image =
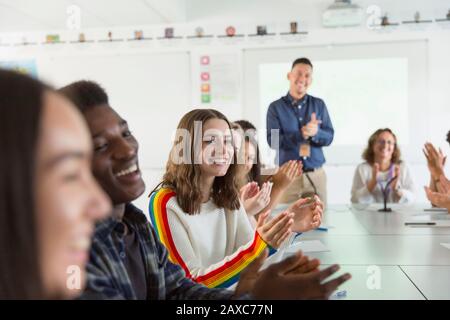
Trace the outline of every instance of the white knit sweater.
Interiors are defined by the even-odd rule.
[[[370,164],[365,162],[358,165],[355,171],[351,194],[351,203],[369,204],[374,202],[381,203],[383,202],[383,196],[381,188],[379,184],[377,184],[371,193],[366,186],[372,177],[372,168]],[[398,183],[398,189],[403,193],[401,198],[393,195],[395,194],[391,191],[388,198],[388,202],[409,203],[414,202],[414,184],[411,175],[407,166],[402,162],[400,165],[400,175]],[[388,172],[379,172],[379,178],[384,187],[388,177]]]

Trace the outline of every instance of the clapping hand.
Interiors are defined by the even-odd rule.
[[[311,116],[311,120],[304,126],[301,129],[302,136],[306,139],[310,137],[314,137],[317,133],[319,128],[319,126],[322,122],[322,121],[316,118],[316,114],[314,111]]]

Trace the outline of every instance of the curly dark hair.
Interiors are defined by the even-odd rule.
[[[92,108],[100,106],[109,104],[108,96],[105,90],[97,83],[93,81],[85,80],[79,80],[57,90],[61,93],[74,103],[79,110],[84,113]]]

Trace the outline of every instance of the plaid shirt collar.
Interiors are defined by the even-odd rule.
[[[108,217],[108,218],[100,222],[96,226],[96,235],[103,240],[106,241],[108,240],[114,230],[122,228],[122,220],[112,217]],[[136,207],[132,204],[128,203],[125,208],[125,212],[124,214],[123,221],[130,222],[129,224],[134,226],[139,225],[145,225],[149,222],[146,217],[141,210]]]
[[[145,266],[147,283],[147,299],[230,299],[233,293],[225,289],[209,289],[188,279],[180,266],[171,263],[168,259],[168,253],[165,247],[158,241],[154,230],[141,210],[130,204],[126,204],[124,219],[127,225],[135,229],[140,245]],[[88,279],[86,289],[80,299],[137,299],[133,288],[121,255],[124,249],[124,244],[120,236],[120,229],[124,227],[120,220],[110,217],[97,224],[90,255],[90,260],[87,266]],[[243,299],[248,298],[244,295]]]

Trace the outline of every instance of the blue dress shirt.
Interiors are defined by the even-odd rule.
[[[281,165],[289,160],[303,160],[304,170],[320,168],[325,162],[325,158],[321,147],[330,145],[334,136],[334,131],[327,108],[323,100],[307,94],[297,102],[289,93],[287,95],[271,103],[268,109],[267,116],[267,139],[269,146],[274,147],[271,142],[272,133],[271,130],[275,129],[279,129],[279,150],[277,150],[276,161]],[[313,112],[316,112],[316,118],[322,121],[315,136],[306,140],[302,137],[300,129],[310,121]],[[299,153],[299,148],[301,143],[306,143],[309,142],[311,147],[311,153],[309,158],[301,159]]]

